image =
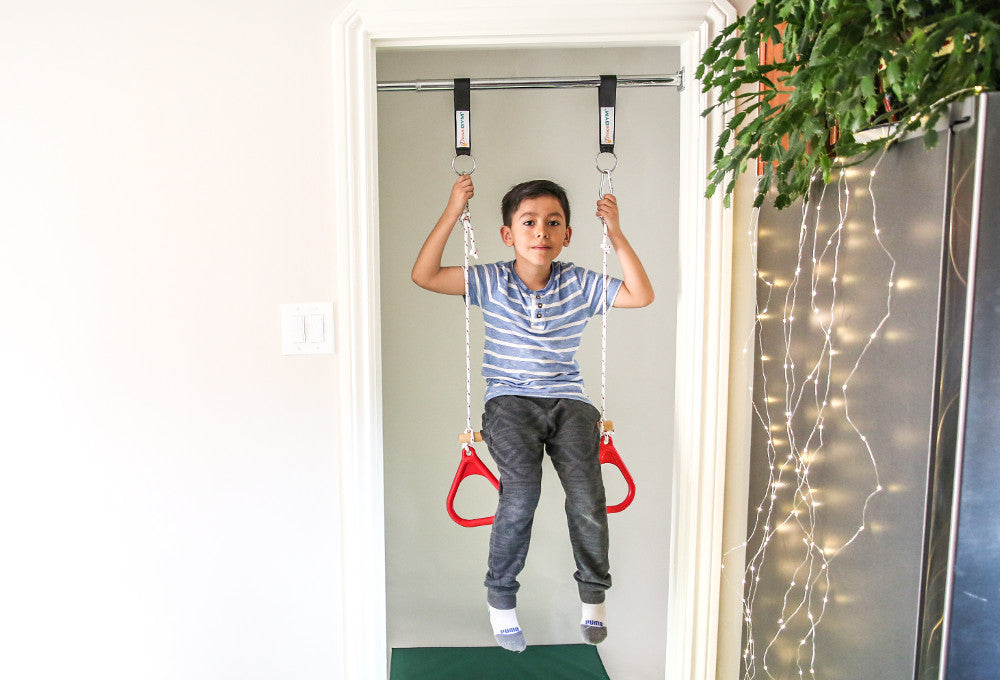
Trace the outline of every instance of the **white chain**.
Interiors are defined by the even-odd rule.
[[[602,280],[603,284],[602,305],[602,336],[601,359],[601,430],[603,435],[606,414],[606,387],[607,365],[607,323],[608,309],[607,305],[608,289],[608,254],[611,249],[608,233],[608,225],[602,216],[603,234],[601,245],[602,253]],[[610,171],[602,171],[601,185],[599,191],[599,199],[602,199],[605,193],[613,193],[613,189]],[[608,186],[605,192],[605,182]]]
[[[463,241],[464,257],[463,272],[464,276],[465,304],[466,390],[467,423],[466,432],[469,436],[469,443],[473,441],[472,415],[471,404],[471,357],[470,324],[469,275],[469,261],[470,255],[478,260],[478,256],[468,203],[467,203],[461,215],[460,220],[463,226]]]

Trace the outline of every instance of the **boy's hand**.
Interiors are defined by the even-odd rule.
[[[617,201],[614,195],[605,193],[597,203],[597,216],[603,218],[607,226],[609,240],[615,251],[623,272],[623,282],[614,301],[614,307],[643,307],[651,303],[655,297],[652,286],[641,262],[622,232],[620,227]]]
[[[461,213],[474,194],[474,188],[471,176],[467,174],[464,174],[459,176],[452,188],[448,204],[448,212]]]
[[[411,273],[412,280],[423,288],[440,293],[459,296],[465,292],[465,274],[462,267],[455,266],[443,267],[441,262],[446,243],[468,201],[474,196],[474,189],[471,177],[467,175],[460,175],[453,185],[447,206],[426,240],[418,255]]]
[[[620,231],[619,215],[616,198],[611,194],[605,194],[597,203],[597,210],[596,215],[604,219],[608,227],[609,233],[614,233]]]

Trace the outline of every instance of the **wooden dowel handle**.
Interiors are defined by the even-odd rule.
[[[464,432],[459,435],[459,443],[466,444],[471,444],[469,432]],[[473,433],[473,440],[476,442],[482,442],[483,440],[481,432],[478,431]]]

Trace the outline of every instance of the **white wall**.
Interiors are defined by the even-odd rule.
[[[455,177],[449,165],[454,152],[451,92],[379,94],[380,217],[389,646],[494,645],[486,615],[484,577],[489,528],[462,529],[447,517],[443,503],[460,457],[456,436],[465,426],[463,306],[459,297],[437,296],[415,287],[408,275],[417,251],[443,207]],[[614,311],[609,320],[609,411],[618,431],[615,442],[639,485],[636,500],[626,512],[610,517],[613,587],[608,596],[611,635],[599,650],[612,677],[640,680],[664,677],[670,503],[677,268],[676,264],[679,108],[674,88],[619,88],[617,149],[621,164],[613,175],[625,232],[645,262],[658,296],[652,308]],[[597,141],[596,88],[575,90],[478,91],[472,92],[472,144],[478,166],[472,212],[481,263],[513,257],[499,240],[499,200],[508,187],[527,178],[549,177],[565,185],[570,195],[574,235],[561,258],[600,270],[600,224],[594,215],[600,177],[594,166]],[[380,81],[425,78],[674,73],[680,61],[677,48],[474,51],[381,50],[376,57]],[[543,490],[519,600],[519,618],[530,644],[579,643],[579,608],[560,487],[550,464],[546,463]],[[590,395],[600,403],[600,322],[591,323],[579,356]],[[458,505],[464,516],[491,515],[497,498],[486,482],[474,478]],[[482,343],[482,316],[473,309],[473,420],[479,429],[484,385],[479,375]],[[606,467],[610,502],[623,498],[625,485]],[[454,231],[446,261],[461,264],[461,231]],[[493,467],[484,443],[477,452]]]
[[[107,0],[87,2],[5,2],[0,14],[0,287],[3,299],[0,338],[0,676],[17,680],[98,677],[103,679],[340,678],[339,519],[335,357],[285,358],[280,355],[279,303],[335,299],[334,226],[331,222],[331,34],[340,0],[169,2]]]

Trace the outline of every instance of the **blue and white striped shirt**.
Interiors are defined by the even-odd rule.
[[[485,401],[497,396],[510,395],[588,400],[575,356],[580,346],[583,331],[590,318],[601,313],[603,285],[600,274],[568,263],[553,262],[549,281],[543,289],[532,292],[515,272],[513,261],[469,266],[469,301],[482,309],[485,325],[485,340],[482,373],[487,383]],[[622,282],[619,278],[608,277],[607,308],[611,308]]]

